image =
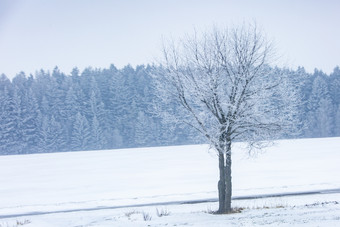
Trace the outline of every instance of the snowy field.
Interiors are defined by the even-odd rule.
[[[213,215],[209,212],[217,209],[218,203],[180,204],[168,204],[174,201],[184,201],[216,198],[218,174],[216,154],[206,145],[129,149],[28,155],[0,156],[0,227],[23,226],[190,226],[293,226],[340,226],[340,194],[338,193],[241,200],[233,200],[233,207],[238,207],[243,211],[229,215]],[[250,158],[240,143],[233,146],[233,197],[238,197],[281,193],[298,192],[332,189],[340,189],[340,137],[320,139],[286,140],[278,141],[276,145]],[[168,205],[161,205],[164,201]]]

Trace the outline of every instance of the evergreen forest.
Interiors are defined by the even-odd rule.
[[[163,119],[155,110],[155,103],[159,102],[155,90],[154,81],[152,72],[157,66],[138,66],[134,68],[128,65],[121,69],[112,65],[107,69],[87,68],[81,72],[75,67],[69,75],[62,72],[56,66],[52,72],[41,70],[32,75],[27,75],[23,72],[19,73],[11,80],[4,74],[0,75],[0,155],[91,150],[154,146],[162,146],[201,143],[205,142],[193,129],[186,125],[178,125]],[[276,68],[276,73],[284,73],[294,80],[294,84],[301,100],[297,118],[300,131],[293,135],[287,135],[287,138],[307,138],[340,136],[340,67],[335,67],[332,73],[328,75],[316,69],[313,73],[308,73],[300,67],[296,70]]]

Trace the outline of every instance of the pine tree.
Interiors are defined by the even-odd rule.
[[[51,151],[56,152],[66,151],[65,150],[65,146],[64,133],[62,125],[52,116],[49,123],[49,138],[51,147]]]
[[[63,147],[64,149],[63,131],[61,126],[55,119],[53,115],[50,119],[48,116],[44,116],[43,118],[42,116],[42,121],[40,127],[40,135],[38,145],[38,151],[42,153],[51,152],[59,152],[64,151]]]
[[[309,137],[320,137],[331,136],[331,130],[329,127],[331,119],[326,112],[328,111],[332,112],[332,105],[328,88],[326,81],[322,76],[317,76],[313,82],[312,91],[308,101],[308,109],[306,127],[306,131],[305,135]]]
[[[336,112],[335,119],[335,127],[334,132],[335,136],[340,136],[340,105],[339,105]]]
[[[78,112],[76,116],[76,117],[73,128],[72,141],[72,146],[73,150],[85,150],[89,149],[90,141],[91,140],[90,129],[88,122],[85,116],[82,115]]]
[[[0,89],[0,154],[12,154],[16,151],[12,149],[13,147],[15,142],[14,138],[15,132],[15,120],[13,112],[14,107],[14,103],[12,98],[6,85]]]
[[[40,115],[40,121],[41,119],[39,131],[40,134],[38,142],[38,152],[43,153],[45,153],[51,151],[52,149],[50,145],[50,137],[49,124],[49,120],[47,116],[41,117]]]
[[[97,119],[96,115],[95,115],[92,120],[92,126],[91,143],[91,148],[97,150],[103,149],[105,145],[105,140],[103,132],[99,122]]]
[[[319,103],[319,106],[316,112],[316,118],[317,122],[316,126],[318,130],[318,137],[326,137],[333,136],[334,118],[334,112],[332,103],[330,98],[322,98]]]
[[[338,66],[334,68],[333,72],[330,76],[330,93],[334,104],[336,105],[340,105],[340,70],[339,66]]]
[[[104,148],[106,144],[105,140],[104,135],[107,130],[106,123],[107,125],[106,117],[106,113],[103,102],[102,103],[100,93],[99,91],[95,81],[93,81],[93,86],[91,94],[89,106],[90,106],[90,111],[89,115],[92,120],[92,125],[91,123],[92,129],[91,142],[93,145],[93,149],[102,149]]]
[[[67,92],[67,94],[65,100],[64,112],[65,116],[64,125],[66,135],[65,136],[65,141],[67,145],[70,145],[71,143],[72,134],[73,130],[73,125],[75,121],[76,117],[76,114],[81,111],[80,105],[78,101],[74,90],[72,86],[72,84]]]
[[[22,109],[21,98],[19,94],[19,90],[17,86],[14,86],[12,101],[13,99],[13,104],[12,115],[13,119],[14,131],[12,135],[11,133],[11,138],[10,140],[11,142],[9,146],[13,151],[13,153],[18,154],[24,153],[23,149],[26,145],[23,140],[23,128],[22,113]]]
[[[7,88],[7,89],[11,87],[12,86],[11,82],[5,74],[1,74],[0,77],[0,91],[4,91],[5,88]]]
[[[138,112],[138,113],[135,130],[135,142],[137,146],[147,146],[150,140],[151,133],[150,126],[151,126],[150,123],[145,115],[142,111]]]
[[[30,153],[34,152],[37,147],[38,143],[39,134],[38,129],[39,122],[38,121],[38,117],[39,113],[37,101],[31,89],[29,89],[22,98],[21,118],[22,124],[22,133],[23,141],[25,145],[25,153]]]

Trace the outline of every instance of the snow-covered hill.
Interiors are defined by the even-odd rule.
[[[190,146],[163,147],[60,153],[6,156],[0,156],[0,216],[21,214],[35,212],[44,212],[65,210],[162,202],[212,198],[217,198],[217,181],[218,177],[217,158],[213,150],[209,150],[208,145],[192,145]],[[324,138],[321,139],[283,140],[255,156],[249,156],[240,143],[233,146],[233,196],[258,195],[262,194],[340,188],[340,138]]]

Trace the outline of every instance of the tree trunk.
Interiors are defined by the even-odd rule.
[[[216,212],[221,214],[226,213],[230,213],[231,211],[231,200],[232,192],[231,171],[231,146],[230,141],[225,148],[227,150],[224,152],[219,151],[219,168],[220,178],[218,183],[219,203],[219,210]]]
[[[231,205],[232,189],[232,185],[231,168],[231,147],[229,146],[227,147],[226,162],[225,172],[226,178],[226,212],[231,212]]]
[[[225,213],[226,203],[226,190],[225,177],[226,177],[225,173],[225,169],[224,165],[225,161],[224,154],[221,152],[219,152],[219,170],[220,178],[218,184],[219,203],[219,208],[218,213]]]

